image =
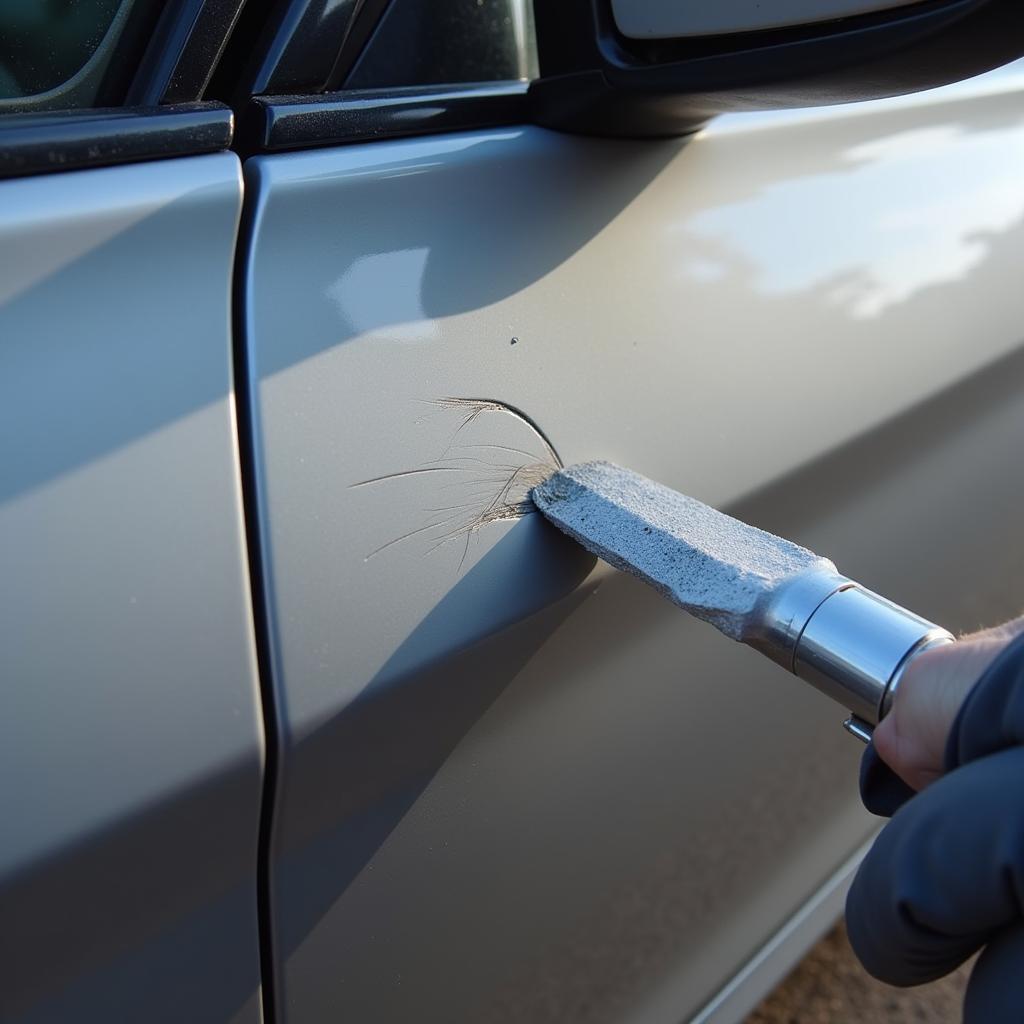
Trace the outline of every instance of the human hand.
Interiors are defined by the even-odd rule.
[[[1024,847],[1019,838],[1024,835],[1024,618],[921,655],[906,691],[901,683],[880,744],[868,748],[865,759],[882,752],[905,781],[925,789],[887,813],[893,815],[866,855],[848,892],[847,929],[856,955],[871,974],[891,985],[917,985],[943,976],[980,950],[965,996],[964,1024],[1000,1024],[1024,1021],[1024,993],[1020,981],[1024,952]],[[862,776],[862,792],[872,785],[870,773]],[[955,742],[949,736],[958,713]]]
[[[1024,616],[1004,624],[963,637],[955,643],[942,645],[924,652],[910,662],[896,692],[891,710],[874,731],[873,742],[880,757],[913,789],[922,790],[942,774],[946,743],[955,718],[968,693],[997,655],[1013,638],[1024,631]]]

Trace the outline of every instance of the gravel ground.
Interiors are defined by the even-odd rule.
[[[939,982],[913,989],[897,989],[875,981],[858,964],[849,945],[843,925],[839,925],[823,939],[778,987],[747,1019],[746,1024],[936,1024],[958,1024],[961,1019],[960,1008],[970,969],[970,963]]]

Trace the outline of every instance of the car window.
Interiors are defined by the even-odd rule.
[[[137,58],[160,5],[152,0],[4,0],[0,5],[0,112],[85,107],[119,102],[126,74],[130,73],[127,58],[130,52]]]
[[[535,77],[537,64],[531,5],[527,0],[437,0],[427,5],[418,0],[396,0],[388,9],[345,83],[345,88],[372,88],[527,79]]]

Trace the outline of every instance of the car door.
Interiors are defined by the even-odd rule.
[[[258,1021],[261,1013],[256,871],[263,746],[233,395],[231,280],[241,200],[240,160],[231,152],[232,113],[220,103],[162,104],[170,54],[196,53],[228,28],[196,17],[195,5],[123,3],[7,4],[0,15],[0,525],[0,951],[0,1018],[4,1021]]]
[[[528,488],[559,462],[610,457],[835,557],[842,569],[952,628],[967,627],[1016,611],[1018,475],[1011,472],[1022,420],[1016,270],[1021,233],[1019,70],[910,100],[828,111],[721,118],[695,138],[643,142],[586,138],[533,127],[526,82],[536,73],[529,5],[521,2],[124,2],[5,10],[0,73],[0,420],[0,673],[4,686],[0,915],[4,921],[0,1020],[736,1020],[835,915],[859,848],[875,829],[855,798],[856,749],[822,698],[592,561],[537,519]]]
[[[248,115],[244,276],[239,283],[262,608],[273,702],[267,922],[274,1020],[295,1024],[321,1020],[628,1021],[736,1020],[835,916],[859,849],[877,828],[856,797],[858,746],[840,731],[840,711],[797,681],[587,558],[529,511],[528,484],[558,462],[613,459],[834,558],[843,571],[950,628],[968,628],[1018,610],[1020,474],[1012,472],[1023,424],[1020,265],[1024,192],[1017,174],[1024,142],[1020,68],[920,97],[832,110],[724,117],[691,139],[598,140],[530,127],[522,97],[531,62],[526,4],[440,5],[429,20],[418,5],[395,3],[374,32],[274,84],[274,59],[260,66]],[[503,81],[482,84],[458,71],[503,38]],[[295,52],[299,33],[278,28],[267,54]],[[439,10],[459,10],[460,31],[450,31]]]

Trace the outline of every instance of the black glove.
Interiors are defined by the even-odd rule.
[[[996,1024],[1024,1022],[1024,639],[1023,635],[1007,645],[969,693],[951,730],[942,778],[917,795],[890,772],[869,744],[862,764],[861,789],[865,805],[875,813],[893,815],[861,865],[847,898],[847,924],[851,944],[866,969],[879,980],[898,986],[917,985],[946,975],[979,949],[986,947],[971,975],[964,1004],[965,1024]]]

